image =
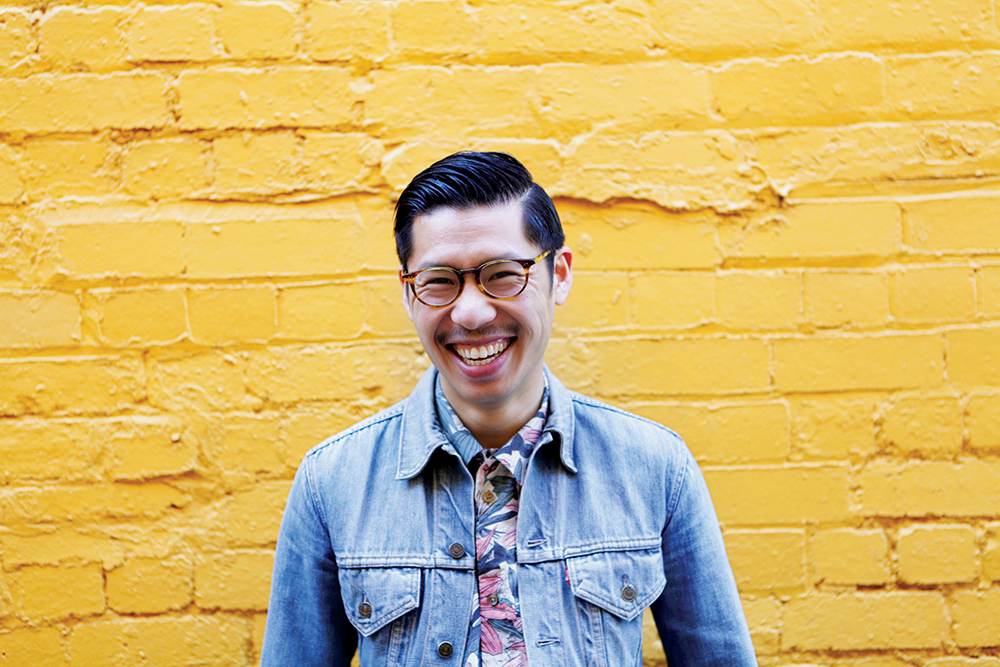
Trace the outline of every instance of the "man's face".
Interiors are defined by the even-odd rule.
[[[551,333],[555,305],[565,302],[572,282],[570,250],[565,247],[555,252],[555,273],[551,281],[545,259],[531,268],[527,285],[522,293],[510,300],[498,300],[486,295],[478,289],[471,274],[463,275],[464,285],[458,300],[446,306],[434,308],[417,301],[404,285],[404,303],[425,350],[441,375],[446,396],[456,410],[473,405],[482,410],[502,409],[518,401],[540,399],[544,382],[542,368],[544,352]],[[431,267],[474,268],[490,260],[532,258],[543,252],[525,236],[520,203],[467,209],[439,208],[414,219],[412,230],[412,251],[407,268],[412,272]]]

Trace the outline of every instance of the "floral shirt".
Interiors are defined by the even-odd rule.
[[[475,473],[476,531],[476,554],[478,589],[470,631],[465,667],[528,667],[527,656],[523,635],[517,584],[516,533],[520,493],[525,469],[532,450],[544,427],[548,410],[548,388],[547,383],[539,410],[508,443],[496,450],[484,450],[462,423],[446,399],[438,379],[435,396],[439,422],[459,454]]]

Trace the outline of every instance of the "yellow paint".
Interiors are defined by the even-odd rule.
[[[274,542],[290,480],[305,451],[322,439],[405,396],[428,363],[402,309],[390,228],[394,198],[416,172],[454,149],[507,150],[522,159],[557,201],[576,260],[577,287],[558,314],[548,362],[570,386],[665,423],[687,438],[713,493],[761,663],[862,667],[996,667],[1000,632],[1000,253],[1000,26],[994,1],[740,0],[617,1],[467,0],[172,3],[29,6],[22,0],[0,0],[0,665],[254,665],[259,655]],[[656,666],[662,654],[647,616],[645,661]]]

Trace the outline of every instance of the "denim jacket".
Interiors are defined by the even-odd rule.
[[[566,389],[546,368],[551,412],[525,472],[517,529],[518,584],[526,649],[531,667],[641,666],[642,611],[651,606],[670,667],[757,665],[752,644],[712,503],[701,473],[681,438],[662,426]],[[293,483],[279,533],[261,664],[266,667],[348,666],[357,648],[362,666],[419,666],[461,667],[476,596],[474,480],[436,422],[433,393],[437,371],[431,367],[406,400],[321,443],[305,456]]]

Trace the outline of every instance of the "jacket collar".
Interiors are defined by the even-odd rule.
[[[439,373],[432,365],[423,375],[403,406],[398,464],[396,476],[397,480],[411,479],[420,473],[426,466],[433,452],[444,445],[450,445],[447,437],[438,423],[434,403],[434,388]],[[573,448],[574,414],[571,392],[545,366],[544,370],[549,386],[549,412],[542,438],[539,442],[540,447],[546,442],[544,433],[550,433],[560,448],[561,460],[568,469],[575,473],[577,469],[575,465]]]

